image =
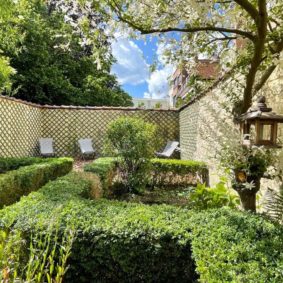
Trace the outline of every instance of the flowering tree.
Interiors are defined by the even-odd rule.
[[[157,34],[164,41],[168,43],[166,53],[169,59],[186,62],[191,68],[189,74],[193,74],[196,62],[192,59],[204,54],[209,57],[216,56],[220,61],[221,71],[229,76],[229,87],[224,89],[232,102],[235,116],[247,111],[252,104],[253,99],[266,82],[278,65],[280,54],[283,49],[283,0],[156,0],[104,0],[101,9],[111,18],[123,25],[139,32],[143,35]],[[240,191],[236,185],[245,209],[255,210],[255,195],[259,188],[259,181],[267,167],[265,163],[261,166],[265,158],[253,158],[253,153],[248,152],[244,158],[250,171],[256,166],[260,166],[260,172],[254,178],[252,171],[250,174],[257,185],[253,191],[242,187]],[[111,10],[113,14],[109,15]]]
[[[170,48],[167,53],[176,59],[191,59],[200,54],[215,55],[220,58],[223,70],[234,75],[239,85],[237,94],[232,91],[233,96],[237,96],[239,104],[238,112],[245,112],[251,106],[253,98],[265,83],[277,66],[280,53],[283,49],[283,2],[279,0],[169,0],[105,0],[105,2],[115,14],[114,18],[119,20],[144,35],[149,34],[155,34],[166,35],[173,32],[179,32],[180,36],[166,37],[170,44]],[[109,14],[109,9],[102,8]]]

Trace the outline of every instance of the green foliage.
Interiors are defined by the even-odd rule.
[[[67,227],[59,238],[58,234],[60,221],[55,222],[55,224],[51,222],[50,226],[44,232],[39,230],[35,233],[29,232],[26,238],[30,243],[25,243],[25,237],[23,232],[16,229],[9,231],[0,230],[0,278],[1,282],[46,282],[50,283],[55,282],[59,283],[63,282],[63,278],[67,270],[67,260],[70,255],[71,249],[75,236],[75,234],[71,227]],[[22,251],[26,249],[26,254]]]
[[[93,37],[92,47],[87,48],[82,45],[81,34],[75,31],[73,27],[64,21],[64,14],[49,7],[47,2],[42,0],[35,0],[29,1],[21,0],[16,2],[12,11],[12,17],[5,20],[5,25],[0,31],[0,49],[5,57],[9,58],[11,67],[17,71],[12,77],[12,92],[18,98],[42,104],[87,105],[98,105],[127,106],[132,105],[131,97],[121,89],[116,79],[110,72],[112,61],[106,54],[101,54],[105,60],[99,64],[102,69],[98,68],[95,57],[95,53],[104,53],[103,44],[98,44],[98,38]],[[8,73],[3,72],[2,76],[8,77]],[[0,75],[0,88],[2,82]],[[104,33],[101,29],[100,34]]]
[[[163,159],[154,158],[149,161],[149,170],[143,177],[146,182],[145,185],[152,187],[169,186],[176,187],[194,185],[199,182],[204,183],[208,182],[208,170],[207,165],[203,162],[187,160]],[[96,160],[90,164],[86,165],[84,169],[87,172],[91,172],[97,174],[101,180],[105,197],[115,194],[115,188],[114,179],[119,180],[119,172],[118,167],[119,159],[108,157],[103,157]]]
[[[12,226],[21,231],[36,231],[40,226],[40,231],[44,231],[43,223],[48,227],[50,219],[61,219],[60,229],[64,230],[66,226],[65,221],[69,223],[77,233],[68,262],[69,268],[64,279],[65,282],[177,282],[192,282],[196,277],[194,270],[194,264],[191,259],[190,239],[187,224],[187,212],[168,206],[151,206],[104,200],[90,200],[86,198],[89,194],[90,184],[85,180],[79,178],[77,174],[71,174],[48,184],[45,187],[21,199],[21,201],[0,211],[0,226]]]
[[[232,208],[236,208],[240,204],[239,197],[236,195],[231,193],[226,187],[224,182],[219,182],[214,188],[210,188],[205,186],[205,184],[198,184],[196,188],[192,189],[189,195],[189,206],[194,209],[200,210],[214,208],[228,207]]]
[[[31,165],[37,163],[46,162],[46,159],[34,157],[24,157],[22,158],[0,158],[0,174],[9,171],[18,169],[19,167]]]
[[[274,219],[278,221],[282,224],[283,222],[283,186],[281,185],[279,192],[273,191],[270,190],[269,193],[266,198],[265,205],[265,210],[267,213],[269,215]]]
[[[204,183],[208,183],[208,177],[209,177],[207,165],[203,162],[188,160],[166,159],[161,159],[155,158],[151,160],[152,168],[153,172],[152,183],[154,185],[173,185],[177,186],[195,184],[198,182]]]
[[[103,191],[103,195],[106,197],[110,195],[111,193],[111,188],[113,184],[113,180],[115,176],[117,165],[115,161],[115,158],[107,157],[103,157],[97,159],[93,162],[89,164],[85,165],[84,170],[86,172],[90,172],[94,173],[98,175],[102,184]]]
[[[195,215],[190,219],[193,224],[192,230],[192,243],[193,257],[195,260],[198,274],[200,274],[200,282],[246,282],[253,283],[278,282],[282,281],[283,252],[283,232],[282,227],[266,220],[261,216],[257,216],[247,212],[243,213],[235,210],[221,209],[209,210]]]
[[[144,187],[148,181],[148,177],[150,170],[150,158],[154,156],[155,147],[158,140],[157,135],[157,129],[155,125],[144,121],[142,119],[136,118],[121,117],[110,124],[107,133],[107,138],[106,151],[111,155],[119,158],[118,163],[119,174],[121,177],[123,185],[127,188],[128,191],[138,191],[144,188]]]
[[[209,210],[197,212],[165,205],[155,205],[151,206],[106,200],[87,200],[90,188],[89,182],[80,178],[77,174],[71,174],[48,184],[45,187],[21,199],[21,201],[0,211],[0,227],[4,229],[11,227],[20,231],[24,231],[28,241],[30,233],[26,231],[32,231],[35,236],[38,230],[44,233],[44,227],[49,227],[50,218],[54,217],[54,221],[60,220],[59,231],[58,235],[70,225],[77,233],[71,248],[71,253],[67,263],[70,265],[64,278],[64,282],[190,282],[197,282],[196,270],[200,278],[200,282],[247,282],[251,283],[266,282],[280,282],[282,275],[283,253],[283,231],[282,227],[260,216],[228,209]],[[21,252],[28,252],[28,246],[24,246]],[[38,247],[39,253],[42,247]]]
[[[9,205],[19,200],[21,196],[28,194],[32,191],[36,190],[48,182],[48,181],[53,180],[60,176],[67,174],[72,168],[73,160],[69,158],[59,158],[57,159],[46,159],[46,162],[42,163],[34,164],[29,166],[21,167],[17,170],[8,172],[0,175],[0,207],[3,207],[5,205]]]

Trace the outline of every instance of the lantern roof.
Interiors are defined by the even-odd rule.
[[[275,112],[272,112],[272,108],[267,107],[266,102],[266,100],[264,96],[262,96],[257,100],[257,104],[256,105],[249,108],[248,111],[240,116],[239,119],[241,121],[250,120],[248,121],[257,120],[270,120],[283,123],[283,115],[276,114]]]

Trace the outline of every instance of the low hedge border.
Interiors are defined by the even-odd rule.
[[[73,226],[78,232],[69,261],[70,266],[65,277],[65,282],[181,282],[213,282],[281,282],[283,261],[283,227],[257,215],[228,209],[208,210],[201,213],[164,205],[155,205],[151,206],[106,200],[86,200],[91,185],[86,180],[82,180],[77,174],[70,174],[64,177],[49,183],[39,190],[21,199],[21,201],[0,211],[0,228],[4,229],[8,227],[26,232],[49,225],[49,218],[56,214],[55,220],[61,219],[61,227],[62,231],[70,220]],[[195,269],[200,277],[196,276]]]
[[[190,234],[185,224],[187,220],[187,213],[179,209],[165,205],[157,206],[149,206],[101,199],[97,200],[91,200],[86,198],[89,192],[90,186],[87,180],[80,179],[80,175],[73,173],[47,184],[39,190],[21,199],[21,201],[0,211],[0,228],[4,229],[8,227],[24,231],[23,235],[30,235],[29,231],[42,230],[50,224],[50,219],[59,221],[62,231],[68,226],[72,226],[77,232],[77,236],[73,245],[71,255],[68,262],[70,266],[64,279],[65,282],[190,282],[195,282],[196,278],[195,267],[191,257]],[[30,239],[24,239],[28,243]]]
[[[187,160],[163,159],[151,159],[152,169],[152,176],[148,185],[151,186],[178,186],[176,187],[185,186],[195,185],[198,183],[202,183],[209,184],[209,172],[207,167],[205,163],[203,162]],[[104,157],[96,159],[93,163],[89,164],[84,167],[84,171],[89,172],[95,173],[100,177],[105,195],[106,196],[108,195],[111,189],[111,185],[117,173],[117,159],[109,157]]]
[[[9,205],[19,200],[21,196],[26,195],[32,191],[36,190],[48,182],[48,181],[53,180],[60,176],[64,175],[71,171],[73,163],[73,160],[70,158],[54,158],[50,159],[45,159],[45,161],[40,163],[22,167],[16,170],[5,173],[0,175],[0,209],[5,205]]]
[[[153,176],[152,181],[153,185],[161,186],[165,185],[184,186],[195,185],[198,183],[202,183],[209,184],[209,173],[207,165],[203,162],[190,160],[164,159],[154,158],[156,159],[151,159],[151,163],[153,168]]]
[[[8,172],[8,171],[15,170],[23,166],[28,166],[33,164],[45,162],[46,160],[46,159],[35,157],[23,157],[21,158],[0,158],[0,174]]]

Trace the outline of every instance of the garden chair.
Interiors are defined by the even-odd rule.
[[[53,145],[53,139],[51,138],[40,138],[39,141],[40,150],[40,154],[45,157],[55,156]]]
[[[95,153],[95,149],[93,147],[92,143],[92,139],[88,138],[84,139],[81,139],[78,141],[81,153],[82,158],[84,159],[84,156],[87,155],[94,155]]]
[[[178,148],[179,142],[175,141],[168,141],[166,145],[166,146],[162,152],[155,152],[156,156],[161,157],[163,157],[168,158],[172,156],[175,151],[180,151],[180,150],[179,146]]]

